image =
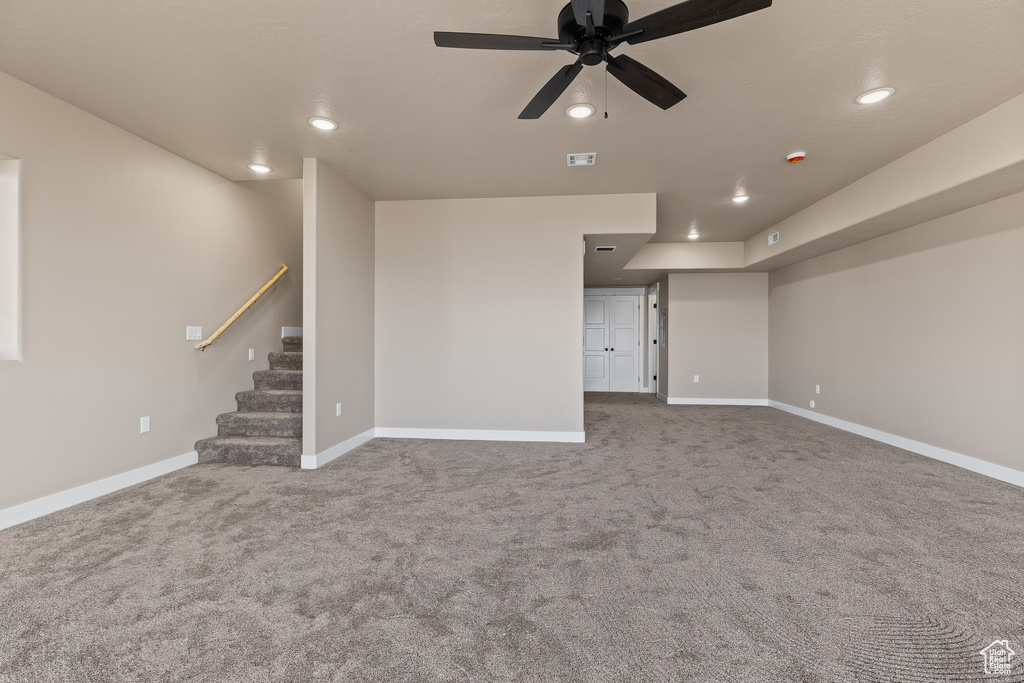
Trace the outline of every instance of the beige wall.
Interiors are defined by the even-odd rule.
[[[0,362],[0,509],[191,452],[195,440],[216,434],[215,415],[235,409],[234,393],[252,387],[252,370],[267,367],[266,353],[280,349],[280,326],[301,324],[301,225],[299,219],[300,189],[298,181],[282,181],[266,193],[228,181],[6,75],[0,74],[0,155],[21,159],[23,336],[22,361]],[[207,351],[198,353],[185,338],[186,325],[201,325],[208,336],[278,270],[283,261],[293,269]],[[152,432],[139,434],[139,417],[151,416]],[[256,348],[259,362],[247,363],[247,348]]]
[[[766,400],[768,396],[768,275],[763,273],[739,273],[735,274],[669,274],[668,279],[669,319],[670,399],[717,399]],[[699,376],[700,382],[694,383],[694,375]]]
[[[607,195],[603,196],[377,202],[376,215],[376,424],[384,428],[501,430],[578,433],[583,431],[582,352],[583,226],[589,234],[654,233],[655,195]]]
[[[1023,192],[770,273],[771,399],[805,409],[815,400],[816,412],[1024,471],[1024,196]],[[815,384],[821,385],[821,395],[814,395]]]
[[[370,199],[326,164],[316,159],[305,159],[303,176],[305,289],[303,451],[304,455],[318,455],[338,444],[374,428],[374,204]],[[341,402],[342,416],[336,415],[336,405]]]

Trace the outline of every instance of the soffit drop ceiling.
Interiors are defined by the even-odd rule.
[[[744,240],[932,139],[1024,91],[1024,4],[1016,0],[776,0],[772,8],[685,34],[620,49],[676,83],[689,97],[668,112],[655,108],[594,67],[587,69],[540,121],[520,121],[515,118],[532,96],[570,57],[562,53],[444,50],[432,44],[433,30],[554,36],[559,0],[497,1],[432,0],[415,3],[375,3],[346,0],[147,0],[133,1],[0,0],[0,69],[232,180],[252,179],[245,165],[258,159],[275,168],[272,177],[300,177],[303,156],[318,156],[378,200],[654,192],[658,193],[658,242],[683,241],[693,225],[706,241]],[[879,105],[863,108],[852,103],[858,93],[881,84],[897,88],[896,97]],[[585,100],[599,107],[594,118],[576,122],[563,115],[566,105]],[[634,19],[674,4],[675,0],[631,0]],[[313,115],[326,115],[340,122],[340,130],[324,136],[305,123]],[[566,152],[598,152],[596,167],[566,168]],[[784,155],[797,149],[809,153],[803,164],[786,165]],[[742,207],[728,201],[739,190],[754,197]]]

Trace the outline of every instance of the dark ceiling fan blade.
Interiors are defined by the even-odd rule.
[[[604,19],[604,10],[605,0],[571,0],[571,3],[576,21],[581,27],[586,27],[586,15],[588,11],[591,13],[594,26],[602,26]]]
[[[519,116],[518,119],[537,119],[541,117],[567,88],[576,77],[583,70],[583,64],[578,61],[562,68],[548,81],[530,102]]]
[[[665,37],[700,28],[766,8],[771,6],[773,0],[688,0],[680,4],[675,5],[628,23],[621,29],[620,34],[642,29],[640,34],[627,38],[626,43],[635,44]]]
[[[502,50],[551,50],[558,49],[558,39],[491,34],[443,32],[434,31],[434,44],[439,47]]]
[[[617,57],[607,56],[607,71],[630,89],[662,109],[668,109],[676,104],[686,97],[684,93],[663,77],[639,62],[625,55],[621,55]]]

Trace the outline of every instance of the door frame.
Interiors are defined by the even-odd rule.
[[[649,393],[657,394],[659,380],[653,379],[659,375],[659,347],[656,343],[648,344],[649,340],[657,343],[659,318],[655,306],[661,301],[659,283],[655,282],[647,288],[647,310],[648,316],[647,335],[644,341],[645,346],[648,350],[648,361],[647,376]]]

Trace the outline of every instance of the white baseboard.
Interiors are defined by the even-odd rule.
[[[303,337],[303,327],[289,327],[285,326],[287,327],[282,327],[282,338],[287,337]]]
[[[1024,488],[1024,472],[1019,471],[963,454],[927,444],[812,411],[775,401],[768,401],[769,406],[789,413],[900,448],[1002,481]]]
[[[667,403],[668,403],[668,397],[663,394],[659,392],[656,392],[656,398],[661,401]]]
[[[585,443],[585,432],[535,431],[501,430],[443,429],[408,428],[376,428],[376,437],[387,438],[471,440],[501,441]]]
[[[370,429],[365,432],[336,445],[316,455],[301,455],[301,469],[316,469],[368,442],[376,436],[376,429]]]
[[[5,529],[146,481],[198,463],[198,453],[194,451],[188,453],[87,484],[8,508],[0,511],[0,529]]]
[[[667,397],[666,402],[670,405],[695,405],[718,406],[768,406],[770,402],[766,399],[742,399],[720,398],[683,398]]]

